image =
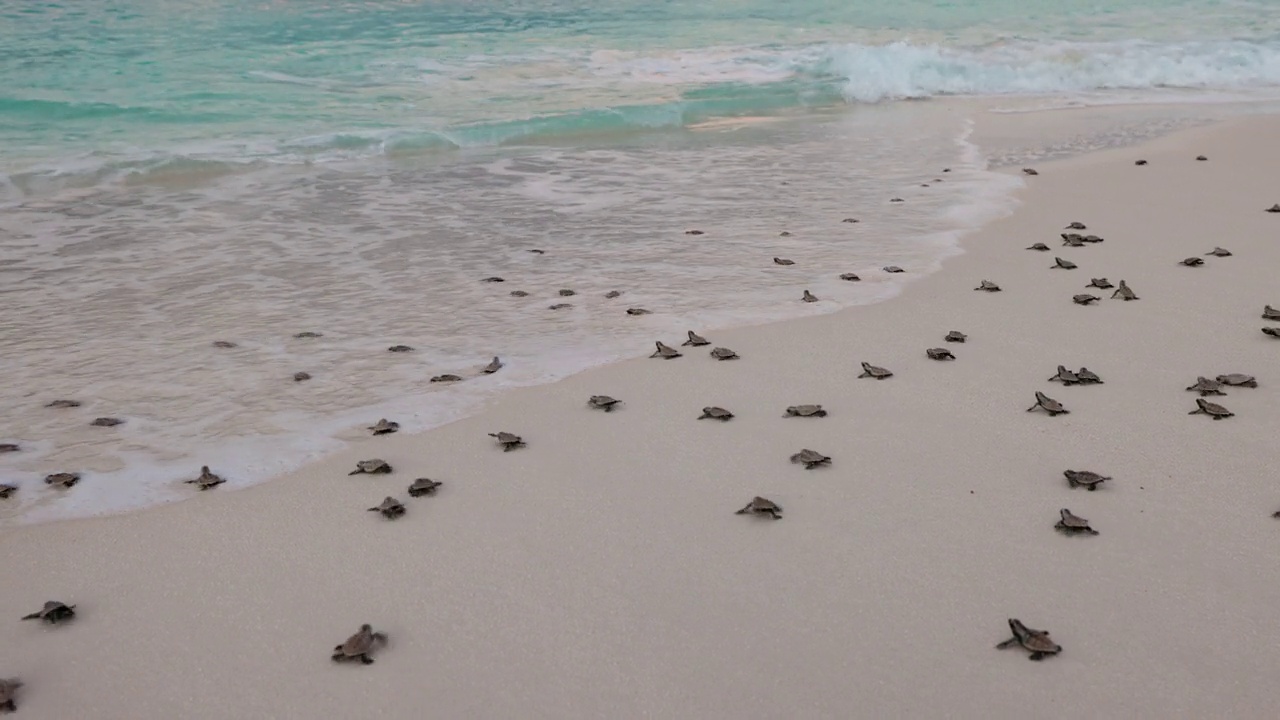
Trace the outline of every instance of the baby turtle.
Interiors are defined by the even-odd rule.
[[[1036,630],[1026,627],[1019,619],[1011,618],[1007,620],[1014,637],[997,644],[996,649],[1004,649],[1017,646],[1030,651],[1029,660],[1040,661],[1045,657],[1061,652],[1062,648],[1051,640],[1048,630]],[[1146,161],[1139,161],[1141,165]]]
[[[503,367],[505,367],[498,356],[493,356],[492,361],[479,371],[483,374],[491,374],[495,373]]]
[[[1104,241],[1104,238],[1091,234],[1083,236],[1082,240],[1086,243],[1100,243]]]
[[[392,497],[388,496],[377,506],[366,509],[371,512],[379,512],[386,518],[392,520],[396,519],[404,515],[406,510],[403,504],[399,501]]]
[[[1075,294],[1072,299],[1075,304],[1086,305],[1086,306],[1093,302],[1100,301],[1101,297],[1088,294]]]
[[[398,422],[390,421],[384,418],[378,421],[375,425],[367,428],[371,431],[373,435],[378,435],[389,434],[397,432],[400,426]]]
[[[663,359],[674,359],[682,356],[681,353],[659,341],[655,343],[656,349],[654,353],[649,356],[651,358],[659,357]]]
[[[857,223],[860,221],[856,218],[851,217],[847,217],[842,219],[841,223]]]
[[[809,303],[816,302],[819,300],[816,296],[812,295],[810,291],[806,289],[803,293],[801,300]]]
[[[1280,203],[1278,203],[1266,209],[1266,212],[1273,213],[1280,213]]]
[[[415,350],[411,346],[403,345],[395,345],[388,347],[388,352],[399,353],[413,352]]]
[[[852,273],[843,273],[838,278],[844,281],[852,281],[850,282],[860,281],[860,277],[856,274]]]
[[[1083,487],[1090,491],[1094,491],[1104,482],[1113,478],[1089,471],[1085,471],[1065,470],[1064,474],[1071,488]]]
[[[44,480],[46,484],[61,489],[69,489],[78,483],[80,479],[80,473],[66,473],[64,472],[47,475]]]
[[[1078,266],[1074,263],[1063,259],[1059,257],[1055,257],[1055,264],[1049,269],[1076,269]]]
[[[871,365],[864,361],[860,363],[864,372],[857,376],[859,378],[869,377],[880,380],[894,376],[892,372],[884,368]]]
[[[782,508],[773,502],[760,496],[756,496],[740,510],[736,511],[736,514],[768,515],[773,519],[781,519]]]
[[[1105,277],[1103,278],[1091,278],[1090,283],[1085,287],[1089,287],[1101,289],[1110,289],[1115,286]]]
[[[681,346],[704,346],[711,343],[705,338],[690,330],[687,333],[688,339]]]
[[[0,484],[0,499],[7,499],[18,490],[17,486],[9,484]]]
[[[791,237],[792,233],[784,230],[779,233],[780,238],[781,237]]]
[[[1225,396],[1221,389],[1223,383],[1199,375],[1195,384],[1186,388],[1187,391],[1196,391],[1202,396],[1214,395]]]
[[[225,482],[224,478],[216,474],[212,473],[208,466],[202,466],[200,475],[194,479],[184,481],[186,484],[196,484],[199,490],[204,491],[215,487]]]
[[[124,420],[119,418],[109,417],[100,417],[93,420],[89,425],[96,427],[112,427],[124,424]]]
[[[989,292],[998,292],[1002,289],[996,284],[987,280],[982,280],[979,286],[973,289],[977,290]]]
[[[1092,529],[1087,520],[1073,514],[1069,509],[1064,508],[1059,511],[1061,519],[1055,524],[1054,528],[1067,534],[1077,534],[1084,533],[1092,535],[1098,535],[1098,531]]]
[[[967,335],[959,331],[952,330],[948,332],[944,338],[945,341],[950,342],[963,343],[967,340]]]
[[[651,314],[651,311],[646,309],[636,307],[638,308],[628,308],[626,311],[627,314],[633,316],[639,316],[644,315]]]
[[[1216,247],[1209,252],[1204,254],[1208,256],[1223,257],[1228,257],[1233,255],[1230,251],[1220,247]]]
[[[538,255],[543,255],[547,253],[543,250],[534,248],[536,249],[529,249],[527,252]]]
[[[944,348],[928,348],[925,353],[929,359],[941,361],[946,360],[955,360],[955,356],[948,350]]]
[[[594,395],[589,398],[588,404],[590,408],[603,410],[610,413],[621,401],[606,395]]]
[[[69,606],[59,601],[46,601],[40,611],[23,616],[21,620],[41,620],[49,624],[54,625],[60,622],[75,618],[74,605]]]
[[[1086,242],[1083,236],[1077,233],[1065,233],[1059,235],[1063,240],[1063,246],[1070,247],[1083,247]]]
[[[1280,310],[1277,310],[1269,305],[1265,305],[1262,317],[1265,320],[1280,321]]]
[[[715,419],[723,421],[728,421],[734,417],[733,413],[721,407],[715,406],[709,406],[702,409],[703,414],[697,418],[698,420],[705,419]]]
[[[300,382],[308,380],[312,377],[309,373],[302,371],[297,372],[292,375],[294,382]]]
[[[789,259],[784,258],[774,257],[773,260],[774,263],[781,266],[790,266],[795,264],[795,262]]]
[[[613,290],[605,294],[604,297],[607,299],[614,299],[621,296],[623,294],[621,291]]]
[[[569,289],[560,289],[558,292],[559,296],[564,297],[570,297],[576,295],[576,291]]]
[[[495,438],[502,447],[505,453],[517,448],[524,447],[526,444],[521,437],[508,432],[500,432],[496,433],[489,433],[490,436]]]
[[[233,342],[220,340],[212,342],[212,346],[218,348],[223,349],[227,349],[236,348],[237,344]]]
[[[348,475],[365,474],[387,474],[392,472],[392,467],[382,459],[374,459],[358,461],[356,465],[356,469],[348,473]]]
[[[892,265],[883,267],[883,271],[891,274],[902,273],[906,272],[900,267]]]
[[[294,339],[311,339],[323,337],[323,334],[321,333],[309,331],[303,331],[305,332],[300,332],[293,335]]]
[[[7,679],[0,679],[0,712],[7,713],[15,713],[17,708],[15,699],[18,689],[24,684],[16,678],[9,678]]]
[[[455,382],[463,380],[463,378],[455,374],[444,374],[431,377],[429,381],[433,383],[446,382]]]
[[[1048,381],[1059,381],[1066,385],[1077,384],[1081,382],[1080,378],[1073,372],[1067,369],[1063,365],[1058,365],[1056,374],[1048,379]]]
[[[1112,295],[1112,299],[1119,297],[1126,301],[1139,299],[1131,288],[1127,285],[1126,281],[1121,279],[1118,287]]]
[[[20,451],[21,447],[17,444],[13,443],[0,443],[0,454]]]
[[[1046,243],[1039,242],[1027,247],[1026,250],[1047,251],[1051,249]]]
[[[1027,409],[1027,413],[1041,408],[1051,416],[1056,416],[1060,414],[1070,414],[1060,402],[1053,399],[1038,390],[1035,394],[1036,400],[1036,404]]]
[[[1136,160],[1134,164],[1137,166],[1144,166],[1148,164],[1148,162],[1144,159],[1138,159],[1140,160]]]
[[[1198,155],[1195,159],[1198,161],[1207,161],[1208,159],[1206,156],[1202,155]]]
[[[335,647],[331,658],[337,662],[358,660],[365,665],[371,664],[375,661],[372,656],[376,645],[386,645],[388,638],[384,633],[374,632],[370,624],[363,624],[358,632],[349,637],[344,643]]]
[[[1280,339],[1280,327],[1269,327],[1262,327],[1261,330],[1266,335]]]
[[[831,458],[815,451],[808,449],[803,449],[798,453],[794,454],[789,458],[792,463],[803,464],[806,470],[813,469],[822,465],[830,465]]]
[[[81,407],[82,403],[80,401],[63,399],[53,401],[45,405],[46,408],[56,408],[60,409]]]
[[[786,408],[784,417],[826,417],[828,413],[823,409],[821,405],[813,404],[805,404],[803,405],[791,406]]]
[[[1039,175],[1038,171],[1033,168],[1023,168],[1022,171],[1025,175],[1034,176]]]
[[[428,478],[418,478],[413,481],[407,490],[408,494],[412,497],[419,497],[423,495],[433,495],[435,492],[443,483],[439,481],[435,481]]]
[[[1095,373],[1082,366],[1076,373],[1077,378],[1081,384],[1105,384],[1101,378]]]
[[[1256,388],[1257,384],[1256,379],[1252,376],[1239,373],[1233,373],[1216,376],[1216,380],[1224,385],[1233,386]]]
[[[1198,414],[1206,414],[1216,421],[1224,418],[1233,417],[1234,414],[1221,405],[1207,401],[1202,398],[1196,398],[1197,409],[1187,413],[1191,415]]]
[[[557,303],[548,307],[549,310],[558,310],[565,309],[573,307],[572,303]]]
[[[1072,230],[1083,230],[1088,229],[1084,223],[1077,221],[1073,221],[1066,226],[1065,229]]]
[[[696,229],[684,230],[684,234],[693,236],[697,236],[705,234],[705,232],[701,230]]]
[[[903,198],[898,197],[894,197],[889,200],[890,203],[900,203],[905,202]]]
[[[711,357],[721,361],[728,360],[738,359],[739,357],[733,350],[721,347],[715,347],[710,353]]]
[[[514,290],[509,293],[510,296],[515,297],[526,297],[530,294],[528,292],[520,290]]]
[[[496,276],[492,276],[484,278],[481,282],[492,283],[499,283],[506,282],[504,278]]]
[[[1179,264],[1190,267],[1196,267],[1204,265],[1204,260],[1199,257],[1192,256],[1184,259],[1177,264]]]

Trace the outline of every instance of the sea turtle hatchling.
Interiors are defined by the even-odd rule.
[[[54,625],[64,621],[73,619],[75,615],[74,609],[76,605],[67,605],[58,601],[46,601],[39,611],[23,616],[21,620],[41,620],[46,623]]]
[[[211,343],[213,347],[223,349],[230,349],[238,347],[236,343],[228,341],[219,340]]]
[[[463,381],[462,377],[455,374],[441,374],[430,378],[430,382],[435,383]]]
[[[311,379],[312,376],[308,373],[304,371],[300,371],[294,373],[292,377],[295,382],[302,382]]]
[[[1280,202],[1270,207],[1265,210],[1266,212],[1273,213],[1280,213]]]
[[[367,428],[374,435],[381,435],[394,433],[398,431],[400,426],[398,422],[388,420],[384,418],[379,420],[376,424]]]
[[[505,431],[501,431],[496,433],[489,433],[490,436],[495,438],[498,444],[502,446],[504,452],[508,452],[515,449],[526,446],[526,444],[520,436]]]
[[[1273,327],[1269,326],[1261,328],[1261,331],[1265,334],[1272,337],[1280,339],[1280,327]]]
[[[826,417],[828,413],[819,404],[802,404],[804,405],[790,406],[786,408],[784,417]]]
[[[820,453],[809,449],[802,449],[801,451],[790,456],[791,463],[803,464],[805,469],[808,470],[824,465],[829,465],[831,462],[831,458]]]
[[[17,678],[0,679],[0,713],[15,713],[17,708],[16,701],[17,690],[22,687],[23,683]]]
[[[872,365],[864,361],[860,363],[864,371],[856,377],[861,378],[870,377],[878,380],[882,380],[893,376],[893,373],[885,368]]]
[[[1022,172],[1026,175],[1031,176],[1036,176],[1039,174],[1037,170],[1033,168],[1022,168]]]
[[[0,499],[7,499],[18,490],[18,486],[10,484],[0,484]]]
[[[68,489],[76,485],[81,478],[80,473],[71,473],[61,472],[48,475],[44,478],[45,483],[53,487],[60,489]]]
[[[1139,299],[1135,292],[1127,285],[1126,281],[1122,279],[1119,281],[1119,285],[1111,297],[1114,298],[1119,297],[1126,301]]]
[[[1058,365],[1056,373],[1046,381],[1059,381],[1066,385],[1079,384],[1081,381],[1077,374],[1064,367],[1066,366]]]
[[[483,374],[491,374],[495,373],[503,367],[505,367],[498,356],[494,356],[490,362],[479,371]]]
[[[691,330],[687,332],[687,340],[681,346],[704,346],[710,344],[710,341]]]
[[[1221,247],[1215,247],[1214,249],[1204,254],[1208,256],[1223,257],[1228,257],[1233,256],[1231,252]]]
[[[767,515],[774,519],[781,519],[782,508],[773,502],[760,496],[756,496],[741,509],[734,514],[752,514],[761,516]]]
[[[715,347],[710,352],[710,356],[720,361],[737,359],[740,357],[733,350],[721,347]]]
[[[15,452],[19,452],[21,449],[20,445],[13,443],[0,443],[0,454]]]
[[[967,340],[967,335],[959,331],[953,330],[948,332],[943,339],[948,342],[963,343]]]
[[[403,353],[412,352],[415,350],[410,346],[404,345],[395,345],[388,347],[388,352],[399,353]]]
[[[651,314],[653,312],[644,308],[634,307],[626,309],[626,314],[633,316],[639,316]]]
[[[588,406],[594,409],[604,410],[606,412],[611,412],[621,401],[606,395],[592,395],[588,401]]]
[[[615,299],[619,297],[623,294],[621,291],[613,290],[608,292],[603,296],[607,299]]]
[[[1183,259],[1178,264],[1190,267],[1198,267],[1204,265],[1205,261],[1200,257],[1191,256]]]
[[[1045,656],[1055,655],[1061,652],[1062,648],[1051,640],[1049,630],[1036,630],[1029,628],[1016,618],[1011,618],[1007,621],[1014,636],[996,645],[997,650],[1018,646],[1030,652],[1029,659],[1035,661],[1041,661]]]
[[[1041,408],[1051,416],[1056,416],[1060,414],[1070,414],[1060,402],[1053,399],[1041,392],[1036,391],[1035,395],[1036,399],[1036,404],[1027,409],[1027,413]]]
[[[557,303],[547,307],[550,310],[559,310],[571,308],[574,306],[570,303]]]
[[[721,407],[715,406],[703,407],[702,414],[696,419],[717,419],[726,422],[734,417],[733,413]]]
[[[807,289],[803,291],[802,301],[809,303],[816,302],[820,300]]]
[[[1087,294],[1075,294],[1072,299],[1075,304],[1084,305],[1088,305],[1091,303],[1096,302],[1102,299],[1098,296]]]
[[[1206,161],[1208,160],[1207,156],[1202,155],[1198,155],[1195,159],[1198,161]]]
[[[898,266],[892,265],[883,267],[884,272],[892,274],[904,273],[906,271]]]
[[[1078,266],[1074,263],[1063,259],[1059,257],[1055,257],[1055,264],[1049,269],[1077,269]]]
[[[1103,476],[1097,473],[1090,471],[1065,470],[1063,474],[1071,488],[1082,487],[1089,491],[1094,491],[1104,482],[1113,478],[1107,476]]]
[[[1026,250],[1045,251],[1049,251],[1051,248],[1046,244],[1042,242],[1037,242],[1032,245],[1025,248]]]
[[[1068,509],[1064,508],[1060,510],[1060,520],[1054,525],[1056,529],[1067,534],[1085,534],[1096,535],[1100,533],[1090,527],[1088,520],[1075,515]]]
[[[305,332],[300,332],[293,335],[293,338],[298,339],[313,339],[323,337],[323,333],[308,331],[303,331]]]
[[[1059,235],[1063,241],[1063,246],[1068,247],[1083,247],[1086,243],[1084,236],[1077,233],[1064,233]]]
[[[773,261],[776,265],[783,266],[788,266],[795,265],[795,262],[789,259],[777,257],[773,257]]]
[[[1233,417],[1235,415],[1219,404],[1210,402],[1202,398],[1196,398],[1197,409],[1188,413],[1189,415],[1200,414],[1205,414],[1209,416],[1214,420],[1219,420],[1225,418]]]
[[[96,427],[113,427],[124,424],[124,420],[120,418],[110,417],[99,417],[91,421],[90,425]]]
[[[363,624],[358,632],[349,637],[345,642],[335,647],[331,658],[336,662],[359,660],[363,664],[368,665],[374,662],[372,655],[376,647],[387,643],[388,638],[384,633],[374,632],[370,624]]]
[[[1067,225],[1064,229],[1071,230],[1083,230],[1088,229],[1084,223],[1077,221],[1073,221]]]
[[[215,487],[225,482],[225,479],[218,475],[211,472],[209,466],[202,466],[200,475],[196,478],[184,481],[186,484],[195,484],[199,490],[204,491]]]
[[[514,290],[509,293],[510,296],[515,297],[526,297],[530,294],[526,291],[520,290]]]
[[[63,399],[59,399],[48,403],[44,406],[47,408],[63,409],[80,407],[82,403],[80,401]]]
[[[1187,391],[1194,391],[1199,393],[1202,397],[1210,395],[1214,395],[1225,396],[1226,394],[1221,389],[1223,384],[1219,381],[1200,376],[1198,376],[1195,384],[1186,388]]]
[[[377,506],[366,509],[371,512],[379,512],[384,518],[392,520],[396,519],[404,515],[406,510],[403,504],[393,497],[388,496]]]
[[[570,297],[576,295],[576,291],[567,288],[565,289],[560,289],[557,294],[562,297]]]
[[[1148,161],[1144,159],[1137,159],[1139,160],[1135,160],[1134,165],[1137,166],[1144,166],[1148,164]]]
[[[1075,374],[1081,384],[1105,384],[1101,378],[1095,373],[1087,368],[1082,366]]]
[[[1090,284],[1086,285],[1087,288],[1110,289],[1115,286],[1105,277],[1103,278],[1091,278]]]
[[[680,352],[671,347],[666,345],[660,341],[655,342],[656,348],[655,352],[648,357],[652,358],[671,359],[683,356]]]
[[[356,469],[348,473],[348,475],[367,474],[387,474],[392,472],[392,468],[386,461],[375,458],[371,459],[358,461],[356,465]]]
[[[840,280],[854,282],[860,281],[860,277],[854,273],[844,273],[839,276]]]
[[[1261,317],[1265,320],[1280,321],[1280,311],[1274,308],[1268,304],[1264,306],[1264,310]]]
[[[1000,292],[1001,288],[996,283],[986,280],[982,280],[979,286],[973,289],[978,291],[995,292]]]
[[[413,481],[407,490],[408,494],[412,497],[419,497],[425,495],[434,495],[437,489],[443,485],[442,481],[437,481],[426,478],[418,478]]]
[[[955,356],[948,350],[944,348],[926,348],[926,354],[929,359],[941,361],[950,360],[955,360]]]
[[[1224,385],[1242,387],[1257,388],[1257,380],[1252,376],[1239,373],[1230,373],[1216,376],[1216,380]]]

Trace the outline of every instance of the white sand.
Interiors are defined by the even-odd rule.
[[[833,315],[707,335],[743,355],[737,362],[713,362],[700,348],[675,361],[637,359],[508,396],[482,414],[420,436],[371,437],[344,454],[276,482],[128,515],[6,530],[0,539],[0,675],[25,679],[17,718],[832,718],[1273,717],[1280,702],[1275,608],[1280,607],[1280,527],[1275,469],[1280,413],[1280,343],[1259,333],[1263,303],[1280,304],[1280,215],[1261,212],[1280,199],[1280,120],[1257,117],[1181,133],[1147,145],[1040,166],[1015,214],[965,241],[966,253],[890,302]],[[1187,414],[1197,396],[1183,390],[1197,375],[1255,373],[1261,385],[1216,399],[1237,414],[1221,422]],[[1011,616],[1052,632],[1064,653],[1034,664],[1022,650],[995,651]],[[333,664],[328,652],[364,621],[392,635],[372,667]],[[1069,301],[1094,276],[1128,280],[1142,300],[1078,307]],[[52,628],[16,619],[50,597],[78,604],[74,625]],[[1106,385],[1066,388],[1045,381],[1059,363],[1098,371]],[[1051,529],[1062,506],[1092,520],[1100,536],[1068,538]],[[1107,240],[1098,246],[1058,249],[1058,231],[1076,219]],[[1115,476],[1098,493],[1068,488],[1061,472],[1071,467]],[[732,514],[757,493],[786,508],[779,522]],[[952,364],[924,358],[951,328],[970,333]],[[393,524],[364,511],[390,493],[406,500],[410,513]],[[835,456],[833,467],[806,472],[786,459],[804,446]],[[346,476],[356,459],[377,455],[397,467],[391,476]],[[1037,389],[1066,403],[1069,416],[1026,413]],[[446,483],[437,497],[408,499],[403,488],[424,474]],[[485,434],[500,429],[523,434],[529,447],[503,454]],[[1216,245],[1236,253],[1193,270],[1174,263]],[[785,405],[824,403],[826,419],[782,419]],[[596,392],[621,397],[626,406],[609,416],[584,407]],[[739,414],[733,422],[694,421],[702,406],[716,403]],[[893,369],[889,381],[856,380],[860,359]],[[1049,270],[1055,254],[1079,263],[1079,271]],[[1002,294],[972,292],[982,278],[1002,284]],[[1036,240],[1051,244],[1052,254],[1022,250]]]

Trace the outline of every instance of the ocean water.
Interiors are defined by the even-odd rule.
[[[116,511],[191,495],[183,481],[207,463],[237,486],[261,481],[338,448],[385,415],[413,431],[472,412],[504,388],[550,381],[599,363],[640,354],[658,337],[832,311],[887,298],[955,252],[960,235],[1009,209],[1019,180],[990,168],[1140,139],[1253,102],[1280,100],[1280,3],[1162,0],[903,2],[554,0],[342,2],[105,0],[89,3],[0,0],[0,370],[0,440],[23,448],[0,456],[0,479],[22,489],[0,505],[0,524]],[[1114,108],[1079,124],[978,146],[971,132],[984,113],[1026,113],[1086,106]],[[81,484],[67,494],[45,489],[39,479],[59,470],[83,473]],[[507,363],[495,376],[476,376],[493,354]],[[125,418],[118,428],[90,427],[99,415]],[[468,377],[451,386],[428,382],[442,372]],[[82,401],[78,409],[45,408],[57,398]],[[887,263],[908,269],[902,277],[881,273]],[[387,353],[393,343],[414,346],[414,353]],[[789,269],[772,264],[774,255],[797,260]],[[805,288],[823,302],[799,302]]]

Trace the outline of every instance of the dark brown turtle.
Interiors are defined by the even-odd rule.
[[[1215,379],[1224,385],[1233,386],[1255,388],[1258,386],[1255,377],[1239,373],[1232,373],[1230,374],[1218,375]]]
[[[431,377],[429,381],[433,383],[450,382],[455,382],[463,380],[463,378],[455,374],[443,374]]]
[[[1063,246],[1070,247],[1083,247],[1086,242],[1083,236],[1077,233],[1064,233],[1059,236],[1063,239]]]
[[[498,356],[494,356],[490,362],[479,371],[483,374],[491,374],[495,373],[503,367],[505,367]]]
[[[1051,416],[1056,416],[1060,414],[1070,414],[1060,402],[1053,399],[1038,390],[1035,394],[1036,400],[1036,404],[1028,408],[1027,413],[1041,408]]]
[[[300,332],[293,335],[294,339],[313,339],[323,337],[323,333],[308,331],[303,331],[305,332]]]
[[[711,343],[705,338],[695,333],[695,332],[691,330],[687,332],[687,340],[681,346],[704,346]]]
[[[1000,292],[1001,288],[993,282],[986,280],[982,280],[979,286],[973,289],[978,291],[995,292]]]
[[[851,217],[847,217],[842,219],[842,223],[858,223],[859,221],[858,219]]]
[[[413,481],[407,490],[408,494],[412,497],[419,497],[425,495],[433,495],[436,491],[443,483],[439,481],[432,480],[428,478],[418,478]]]
[[[838,278],[844,281],[849,281],[853,282],[860,281],[860,277],[856,274],[852,273],[843,273]]]
[[[590,408],[603,410],[610,413],[621,401],[606,395],[594,395],[589,398],[588,404]]]
[[[359,660],[363,664],[368,665],[374,662],[372,655],[377,646],[385,645],[388,639],[385,633],[374,632],[370,624],[363,624],[358,632],[349,637],[345,642],[335,647],[331,658],[336,662]]]
[[[1083,230],[1088,229],[1084,223],[1077,221],[1073,221],[1067,225],[1064,229],[1071,230]]]
[[[1078,266],[1074,263],[1063,259],[1059,257],[1055,257],[1055,264],[1049,269],[1076,269]]]
[[[650,314],[653,312],[643,308],[636,307],[634,308],[628,308],[625,313],[632,316],[638,316]]]
[[[684,230],[684,234],[693,236],[697,236],[705,234],[705,232],[701,230],[696,229]]]
[[[864,371],[856,377],[861,378],[870,377],[879,380],[886,379],[893,376],[893,373],[885,368],[871,365],[864,361],[860,363]]]
[[[784,417],[825,417],[829,414],[819,404],[803,404],[805,405],[790,406],[786,408]]]
[[[1198,161],[1207,161],[1208,159],[1206,156],[1202,155],[1198,155],[1195,159]]]
[[[906,201],[902,198],[898,197],[894,197],[889,200],[890,203],[902,203]]]
[[[1089,287],[1101,289],[1110,289],[1115,286],[1105,277],[1103,278],[1091,278],[1090,283],[1085,287]]]
[[[502,446],[504,452],[508,452],[512,450],[525,446],[526,444],[521,437],[508,432],[501,431],[496,433],[489,433],[490,436],[495,438],[499,445]]]
[[[1082,366],[1075,374],[1081,384],[1105,384],[1101,378],[1097,374]]]
[[[387,474],[392,472],[392,467],[383,460],[375,458],[367,460],[358,461],[356,465],[356,469],[348,473],[349,475],[364,474]]]
[[[1049,251],[1051,248],[1046,244],[1041,242],[1037,242],[1032,245],[1025,248],[1026,250],[1045,251]]]
[[[1198,267],[1205,264],[1203,258],[1193,256],[1182,259],[1178,264],[1190,267]]]
[[[564,297],[570,297],[576,295],[576,291],[569,289],[560,289],[558,292],[559,296]]]
[[[216,474],[212,473],[208,466],[202,466],[200,475],[194,479],[183,481],[188,484],[195,484],[199,490],[204,491],[215,487],[225,482],[224,478]]]
[[[656,349],[654,353],[649,356],[651,358],[674,359],[682,356],[680,352],[670,347],[659,341],[655,343]]]
[[[1060,653],[1062,648],[1051,640],[1048,630],[1036,630],[1029,628],[1016,618],[1011,618],[1007,620],[1014,637],[997,644],[996,649],[1004,649],[1019,646],[1030,652],[1029,659],[1035,661],[1039,661],[1048,656]],[[1138,161],[1144,165],[1146,161]]]
[[[607,299],[614,299],[621,296],[623,294],[621,291],[613,290],[605,294],[604,297]]]
[[[1075,304],[1086,305],[1086,306],[1093,302],[1096,302],[1102,299],[1098,296],[1087,294],[1075,294],[1072,299]]]
[[[526,291],[518,290],[514,290],[509,293],[510,296],[515,297],[526,297],[530,294]]]
[[[1023,168],[1022,171],[1025,175],[1034,176],[1039,175],[1038,171],[1033,168]]]
[[[1111,297],[1114,299],[1118,297],[1126,301],[1139,299],[1132,289],[1127,284],[1123,279],[1119,281],[1119,285]]]
[[[16,701],[17,690],[22,687],[23,683],[17,678],[0,679],[0,713],[15,713],[17,708]]]
[[[1272,337],[1280,339],[1280,327],[1273,327],[1269,326],[1261,328],[1261,331],[1265,334]]]
[[[13,452],[19,452],[21,449],[20,445],[13,443],[0,443],[0,454],[8,453]]]
[[[1080,378],[1073,372],[1064,367],[1066,366],[1058,365],[1056,374],[1048,379],[1048,381],[1059,381],[1066,385],[1077,384],[1081,382]]]
[[[721,347],[717,347],[710,351],[710,356],[720,361],[737,359],[740,357],[733,350]]]
[[[536,249],[528,249],[527,252],[538,255],[543,255],[547,253],[543,250],[534,248]]]
[[[487,277],[481,280],[481,282],[492,283],[500,283],[505,282],[504,278],[496,276],[490,276],[492,277]]]
[[[1144,159],[1138,159],[1140,160],[1136,160],[1134,164],[1137,166],[1144,166],[1148,164],[1148,162]]]
[[[807,289],[803,291],[802,301],[809,303],[816,302],[820,300]]]
[[[79,401],[73,400],[61,399],[50,402],[45,405],[46,408],[54,408],[63,409],[80,407],[82,403]]]
[[[752,514],[761,516],[767,515],[774,519],[781,519],[782,508],[773,502],[760,496],[756,496],[740,510],[734,514]]]
[[[227,349],[236,348],[237,344],[233,342],[220,340],[212,342],[212,346],[218,348],[223,349]]]
[[[1221,247],[1215,247],[1214,249],[1204,254],[1207,256],[1224,257],[1229,257],[1233,255],[1230,251],[1225,249]]]
[[[795,264],[795,262],[789,259],[784,258],[774,257],[773,261],[776,265],[785,266],[790,266]]]
[[[100,417],[94,419],[90,424],[91,426],[98,427],[114,427],[125,423],[124,419],[112,417]]]
[[[697,420],[706,419],[715,419],[723,421],[728,421],[734,417],[733,413],[721,407],[715,406],[703,407],[703,414],[698,417]]]
[[[1197,414],[1205,414],[1209,416],[1214,420],[1218,420],[1226,418],[1235,416],[1223,406],[1215,403],[1210,402],[1202,398],[1196,398],[1197,409],[1187,413],[1192,415]]]
[[[80,473],[70,473],[62,472],[48,475],[44,478],[45,483],[59,489],[69,489],[78,483],[81,478]]]
[[[831,458],[815,451],[808,449],[802,449],[799,453],[793,454],[790,458],[791,463],[803,464],[806,470],[812,469],[824,465],[829,465],[831,462]]]
[[[1280,213],[1280,203],[1278,203],[1266,209],[1266,212],[1273,213]]]
[[[955,356],[948,350],[944,348],[926,348],[926,354],[929,359],[941,361],[950,360],[955,360]]]
[[[906,271],[898,266],[891,265],[883,267],[883,271],[892,274],[903,273]]]
[[[7,499],[18,490],[17,486],[9,484],[0,484],[0,499]]]
[[[963,343],[967,340],[967,335],[959,331],[953,330],[948,332],[944,338],[945,341],[950,342]]]
[[[411,346],[403,345],[395,345],[388,347],[388,352],[399,353],[413,352],[415,350]]]
[[[1083,236],[1082,240],[1086,243],[1098,243],[1105,242],[1103,238],[1099,236],[1091,234],[1088,234]]]
[[[547,307],[550,310],[559,310],[571,308],[574,306],[570,303],[557,303]]]
[[[1099,532],[1091,528],[1087,520],[1073,514],[1069,509],[1064,508],[1060,510],[1060,520],[1055,524],[1054,528],[1067,534],[1083,534],[1097,535]]]
[[[1274,308],[1268,304],[1264,306],[1264,310],[1261,317],[1265,320],[1280,321],[1280,311]]]
[[[312,376],[308,373],[303,371],[295,372],[292,377],[295,382],[302,382],[311,379]]]
[[[374,435],[380,435],[389,434],[397,432],[400,426],[398,422],[388,420],[384,418],[379,420],[376,424],[367,428]]]
[[[396,519],[404,515],[406,511],[404,504],[392,497],[388,496],[377,506],[366,509],[369,511],[381,513],[384,518],[392,520]]]
[[[1196,391],[1202,396],[1215,395],[1224,396],[1227,394],[1222,392],[1221,388],[1223,384],[1217,380],[1213,380],[1199,375],[1195,384],[1186,388],[1187,391]]]
[[[74,609],[76,605],[67,605],[58,601],[46,601],[39,611],[23,616],[21,620],[41,620],[48,624],[55,625],[61,622],[73,619],[75,615]]]
[[[1065,470],[1064,474],[1071,488],[1082,487],[1089,491],[1094,491],[1104,482],[1113,478],[1090,471],[1085,471]]]

